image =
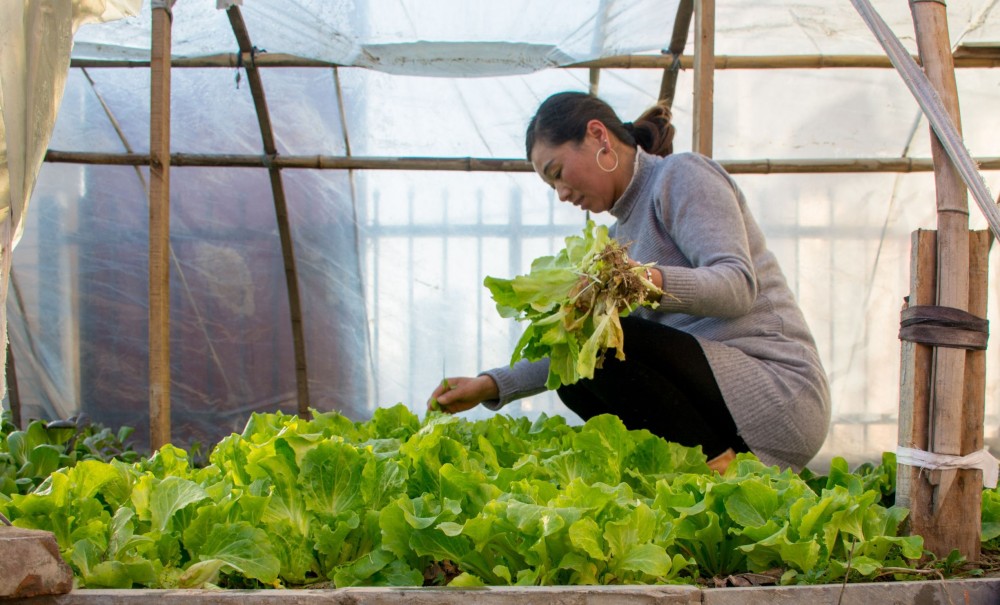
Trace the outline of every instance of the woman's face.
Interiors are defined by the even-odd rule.
[[[536,173],[557,192],[559,199],[570,203],[582,209],[597,213],[609,210],[617,199],[615,181],[612,177],[613,173],[604,172],[597,164],[597,151],[603,148],[602,141],[607,141],[607,134],[600,122],[591,121],[601,127],[589,128],[583,141],[579,143],[568,142],[557,146],[552,146],[542,141],[537,141],[532,148],[530,159]],[[601,159],[607,169],[615,164],[612,153],[601,152]]]

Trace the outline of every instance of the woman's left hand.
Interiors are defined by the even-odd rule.
[[[659,289],[663,290],[663,279],[662,272],[655,266],[648,266],[633,259],[629,258],[628,261],[632,267],[644,267],[645,273],[644,277]]]
[[[478,405],[485,400],[497,399],[499,395],[499,390],[493,378],[486,374],[473,377],[449,377],[444,379],[434,390],[428,403],[428,409],[435,409],[434,404],[437,410],[451,414],[468,410]]]

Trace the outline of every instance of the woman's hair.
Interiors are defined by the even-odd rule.
[[[655,155],[666,156],[672,153],[675,128],[671,123],[671,112],[669,107],[661,102],[648,109],[633,123],[623,123],[608,104],[594,95],[580,92],[562,92],[550,96],[542,103],[529,123],[526,134],[526,154],[529,159],[536,141],[541,141],[548,145],[557,146],[567,142],[580,143],[585,137],[587,123],[591,120],[599,120],[622,142],[633,147],[639,146],[647,152]]]

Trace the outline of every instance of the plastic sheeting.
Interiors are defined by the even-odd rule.
[[[507,362],[520,327],[497,316],[481,279],[525,272],[534,257],[552,253],[583,227],[583,214],[553,199],[547,187],[532,173],[283,170],[301,283],[312,405],[363,419],[377,406],[403,402],[418,411],[443,375],[468,375]],[[350,68],[266,68],[262,73],[279,153],[363,156],[523,157],[523,130],[538,102],[554,91],[588,88],[589,71],[548,67],[627,52],[656,53],[668,45],[676,2],[354,2],[246,2],[240,7],[258,49],[358,66]],[[25,416],[58,417],[82,410],[109,423],[143,426],[148,416],[146,169],[46,163],[39,177],[23,239],[16,251],[8,312]],[[814,330],[834,391],[834,424],[822,455],[870,460],[895,446],[899,372],[898,312],[908,288],[910,231],[936,226],[931,173],[889,174],[778,174],[737,176]],[[174,436],[181,442],[208,442],[241,427],[252,410],[295,409],[295,385],[287,297],[270,187],[263,168],[173,168],[171,172],[171,321]],[[717,70],[713,154],[720,160],[929,156],[928,126],[898,75],[890,69]],[[764,3],[718,1],[716,52],[731,55],[881,54],[880,48],[848,1]],[[51,149],[148,153],[149,73],[143,68],[71,69]],[[180,153],[260,154],[260,136],[249,89],[231,68],[173,70],[172,151]],[[997,71],[965,68],[957,73],[967,145],[975,158],[998,154]],[[181,0],[174,6],[174,55],[189,57],[236,52],[227,17],[208,0]],[[76,57],[148,59],[148,6],[139,17],[80,29],[73,52]],[[633,119],[657,97],[662,71],[609,69],[601,71],[600,92],[626,119]],[[948,5],[952,41],[988,45],[994,1],[952,0]],[[691,149],[692,73],[681,72],[674,106],[678,151]],[[912,24],[906,2],[875,3],[898,37],[913,47]],[[996,354],[988,352],[987,440],[997,439]],[[550,393],[511,405],[511,414],[569,413]],[[973,207],[973,228],[986,226]],[[995,192],[998,174],[984,176]]]
[[[633,53],[657,53],[669,46],[678,0],[570,0],[489,2],[485,0],[358,0],[354,2],[249,0],[240,7],[258,49],[407,75],[475,76],[523,73],[595,58]],[[752,0],[716,0],[716,53],[722,55],[881,55],[883,51],[849,1],[805,0],[765,3]],[[235,43],[225,15],[209,0],[179,0],[175,8],[173,50],[176,57],[197,57],[235,51]],[[139,17],[83,30],[76,40],[74,57],[112,59],[147,59],[151,26],[148,4]],[[950,35],[953,45],[994,46],[1000,38],[999,7],[991,0],[949,0],[948,5]],[[916,51],[908,2],[877,0],[874,7],[909,48]]]
[[[678,0],[517,0],[498,2],[451,0],[420,1],[374,0],[359,2],[330,2],[323,0],[300,0],[293,2],[264,1],[248,2],[241,8],[256,48],[345,65],[363,67],[398,74],[461,77],[524,73],[603,56],[658,50],[671,30]],[[225,14],[215,9],[215,2],[189,0],[178,2],[175,12],[174,30],[183,34],[173,39],[174,54],[179,57],[195,57],[233,51],[233,36]],[[78,40],[74,56],[104,58],[147,58],[151,20],[143,18],[94,29]]]
[[[5,2],[0,5],[0,349],[7,350],[6,318],[3,310],[12,261],[11,255],[23,229],[23,221],[56,117],[69,65],[74,32],[84,23],[103,22],[137,14],[142,0],[95,0],[86,3],[62,2]],[[0,395],[5,392],[6,382],[0,380]]]

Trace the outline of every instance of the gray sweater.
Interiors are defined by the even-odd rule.
[[[693,334],[701,345],[742,438],[763,462],[800,469],[816,454],[826,438],[830,417],[829,387],[813,339],[773,253],[767,249],[764,235],[751,215],[742,192],[720,165],[701,155],[686,153],[659,158],[638,150],[633,180],[609,212],[618,220],[610,231],[619,242],[630,245],[629,255],[641,263],[654,262],[662,274],[666,293],[657,309],[640,308],[634,314]],[[499,386],[500,400],[484,403],[494,410],[513,400],[543,391],[548,369],[548,360],[519,363],[487,371]]]

